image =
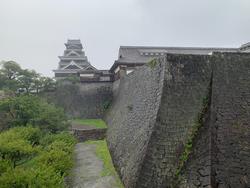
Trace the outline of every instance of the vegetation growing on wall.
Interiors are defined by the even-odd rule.
[[[129,105],[127,105],[128,110],[131,111],[133,110],[133,105],[131,104]]]
[[[204,125],[205,114],[208,110],[209,104],[209,97],[207,96],[203,99],[202,104],[202,109],[200,113],[198,114],[197,119],[196,119],[194,124],[191,129],[191,131],[188,138],[186,143],[184,146],[184,150],[179,159],[178,166],[177,171],[176,169],[176,174],[175,174],[177,179],[179,179],[179,177],[180,173],[189,157],[190,153],[191,154],[193,147],[193,143],[198,133],[200,128]]]
[[[111,105],[112,101],[111,100],[107,100],[102,103],[102,107],[104,111],[108,110]]]
[[[158,63],[157,59],[151,59],[153,60],[149,61],[147,65],[151,68],[153,69],[157,64]]]

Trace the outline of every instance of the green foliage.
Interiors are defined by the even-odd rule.
[[[43,130],[54,132],[58,131],[63,130],[67,127],[66,117],[62,109],[58,108],[51,104],[49,104],[45,101],[36,96],[26,95],[21,95],[21,96],[9,98],[0,101],[0,113],[4,114],[5,120],[9,127],[14,126],[26,126],[30,124],[37,126]]]
[[[4,61],[0,70],[0,89],[9,90],[19,93],[38,93],[42,91],[46,91],[51,90],[55,88],[55,80],[51,79],[52,78],[43,77],[39,74],[34,71],[35,70],[22,69],[16,62],[12,61]]]
[[[8,160],[6,160],[0,159],[0,176],[5,172],[10,169],[11,169],[11,162]]]
[[[8,160],[12,162],[14,167],[18,164],[16,163],[28,159],[35,154],[38,150],[32,146],[33,144],[38,143],[39,138],[40,136],[40,132],[37,128],[27,127],[23,128],[19,127],[18,128],[14,128],[7,131],[1,133],[0,136],[0,155],[2,159]]]
[[[38,114],[33,118],[32,123],[34,125],[36,125],[40,127],[41,129],[53,132],[55,133],[56,132],[61,131],[66,129],[68,125],[66,121],[67,119],[62,108],[59,108],[52,104],[48,104],[47,102],[40,102],[39,109],[39,114]]]
[[[148,66],[153,69],[157,64],[158,63],[157,59],[152,59],[152,60],[148,62]]]
[[[0,184],[2,188],[28,188],[26,187],[35,188],[45,188],[43,187],[50,188],[60,188],[64,187],[63,184],[63,177],[56,173],[52,167],[46,166],[42,166],[34,170],[33,168],[29,169],[18,168],[10,169],[0,176]]]
[[[40,140],[40,144],[45,147],[46,146],[47,146],[53,143],[53,142],[60,141],[61,141],[71,146],[71,147],[76,144],[76,140],[73,136],[66,132],[60,132],[62,133],[54,134],[47,134]]]
[[[72,123],[79,125],[92,126],[96,128],[101,128],[99,129],[107,128],[107,126],[105,122],[101,119],[76,119],[72,120]]]
[[[46,149],[49,151],[58,150],[62,150],[62,151],[67,153],[71,153],[73,152],[72,149],[72,145],[69,143],[68,143],[61,141],[54,141],[53,143],[49,145]]]
[[[40,188],[47,187],[51,188],[64,187],[64,179],[72,165],[72,160],[73,148],[76,141],[74,137],[68,133],[65,132],[57,134],[43,132],[36,128],[28,126],[29,127],[16,127],[0,133],[0,185],[4,185],[1,187],[12,188],[29,187]]]
[[[96,155],[103,161],[104,165],[103,171],[101,172],[101,176],[112,176],[116,178],[116,181],[117,187],[122,188],[124,187],[113,165],[113,164],[109,151],[106,140],[102,140],[98,141],[88,141],[85,143],[90,144],[95,144],[96,146]]]
[[[80,78],[81,77],[77,76],[71,75],[73,76],[69,76],[63,79],[57,81],[57,84],[63,84],[65,82],[70,82],[71,84],[75,84],[80,83]]]
[[[108,110],[111,105],[112,101],[111,103],[111,100],[106,100],[108,101],[104,101],[102,105],[102,106],[104,110]]]
[[[12,61],[3,61],[2,63],[1,61],[2,67],[2,68],[0,72],[1,75],[3,75],[3,78],[10,80],[13,80],[18,77],[22,69],[21,68],[16,62]]]
[[[133,105],[127,105],[128,110],[131,111],[133,110]]]
[[[205,113],[206,113],[208,109],[209,101],[208,97],[205,97],[202,102],[203,106],[202,110],[198,115],[194,125],[193,126],[191,130],[191,132],[189,136],[185,145],[184,146],[184,150],[182,154],[179,159],[179,164],[175,176],[176,174],[177,180],[179,176],[181,171],[182,170],[192,151],[193,146],[193,142],[195,139],[198,133],[199,129],[203,126]]]
[[[60,174],[62,176],[66,175],[67,171],[71,168],[73,164],[72,159],[70,154],[62,150],[62,148],[60,148],[60,149],[56,147],[47,152],[44,152],[38,156],[35,160],[36,162],[39,166],[44,165],[52,167],[55,171],[55,172]]]

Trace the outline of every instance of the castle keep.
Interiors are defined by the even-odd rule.
[[[63,56],[59,56],[60,61],[59,62],[57,70],[53,70],[55,74],[55,79],[60,79],[70,77],[75,77],[79,78],[81,82],[108,82],[112,80],[112,75],[109,71],[105,70],[98,70],[90,64],[87,57],[84,52],[82,44],[80,40],[74,40],[76,39],[72,40],[68,40],[66,44],[65,42],[66,49],[64,52]]]
[[[90,64],[84,51],[80,40],[73,39],[67,41],[65,45],[66,49],[63,56],[59,56],[60,61],[58,67],[58,69],[54,70],[55,78],[64,78],[70,76],[77,76],[81,82],[98,82],[113,81],[117,80],[126,75],[134,71],[136,68],[144,65],[153,59],[166,56],[166,54],[182,54],[205,55],[210,55],[214,52],[250,52],[250,43],[243,44],[240,48],[215,48],[193,47],[160,47],[138,46],[121,46],[118,53],[118,59],[114,63],[109,70],[98,70]]]
[[[238,48],[193,48],[171,47],[120,47],[118,58],[108,72],[111,79],[108,83],[99,81],[91,82],[84,81],[74,86],[68,85],[69,89],[63,89],[72,92],[67,94],[61,91],[56,94],[62,98],[58,102],[72,113],[72,106],[79,111],[72,116],[87,118],[95,117],[104,118],[108,125],[107,140],[114,164],[119,173],[126,188],[170,188],[174,187],[187,188],[203,187],[208,188],[246,188],[250,186],[250,73],[250,42]],[[104,107],[107,101],[111,103],[107,111]],[[80,73],[88,70],[76,70],[80,79]],[[71,100],[69,104],[65,104],[67,99]]]

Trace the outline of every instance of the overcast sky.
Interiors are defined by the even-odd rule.
[[[242,44],[250,41],[250,0],[0,0],[0,60],[14,60],[20,64],[24,68],[33,69],[47,76],[53,76],[52,69],[56,69],[59,61],[57,56],[62,55],[64,48],[64,44],[67,39],[81,39],[87,56],[92,65],[100,69],[109,69],[118,55],[119,45],[183,46],[239,47]]]

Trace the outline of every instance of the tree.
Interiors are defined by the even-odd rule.
[[[34,70],[22,69],[16,62],[12,61],[5,61],[1,62],[2,65],[0,71],[0,89],[4,89],[19,93],[28,93],[26,94],[34,93],[38,94],[39,92],[44,91],[49,91],[54,89],[55,87],[55,80],[52,79],[47,77],[44,77],[39,74],[35,71]]]
[[[36,90],[36,84],[38,85],[40,84],[39,80],[39,76],[41,76],[33,70],[31,71],[27,69],[21,71],[21,74],[18,79],[19,84],[20,88],[20,89],[24,89],[25,92],[29,94],[32,90]]]
[[[55,80],[48,77],[41,77],[41,78],[43,85],[43,90],[46,91],[50,91],[55,89],[56,85],[56,81]]]
[[[16,63],[13,61],[3,61],[2,63],[1,61],[2,67],[0,70],[0,89],[5,89],[15,91],[18,89],[18,81],[17,79],[20,74],[21,70],[22,70],[20,66]]]
[[[13,80],[17,78],[20,73],[22,69],[21,70],[20,64],[19,66],[16,62],[12,61],[4,61],[0,64],[2,64],[2,68],[1,71],[2,75],[3,75],[9,80]]]

